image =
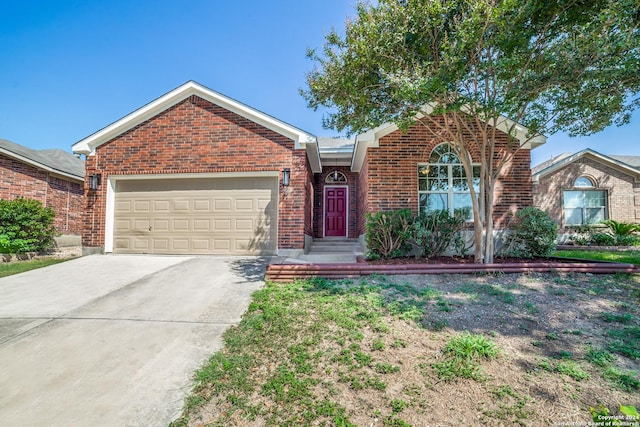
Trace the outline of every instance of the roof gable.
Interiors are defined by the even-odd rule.
[[[313,172],[321,172],[321,166],[316,137],[304,131],[233,99],[212,90],[194,81],[189,81],[184,84],[140,108],[93,134],[75,143],[72,148],[74,152],[89,155],[95,153],[96,148],[140,124],[154,117],[191,96],[196,95],[216,105],[263,126],[294,141],[296,149],[306,149]]]
[[[386,123],[382,125],[356,136],[356,141],[351,168],[355,172],[359,172],[363,164],[367,148],[372,147],[378,147],[380,139],[400,129],[395,123]],[[528,136],[529,129],[504,116],[501,116],[491,124],[502,132],[507,133],[511,130],[515,131],[515,136],[525,148],[532,149],[537,147],[546,143],[546,137],[542,135]],[[435,110],[433,106],[429,104],[422,108],[422,113],[418,115],[418,119],[430,114]]]
[[[609,166],[633,176],[635,180],[640,181],[640,169],[610,156],[605,155],[588,148],[568,156],[559,156],[555,158],[549,164],[548,161],[536,166],[532,170],[536,171],[532,175],[532,179],[534,183],[539,181],[543,177],[555,172],[569,164],[574,162],[584,157],[589,157],[601,163]],[[616,156],[617,158],[634,157],[637,156]]]
[[[72,154],[59,149],[34,150],[7,140],[0,139],[0,153],[17,160],[31,165],[37,168],[69,178],[79,181],[84,181],[85,169],[84,161],[78,158]]]

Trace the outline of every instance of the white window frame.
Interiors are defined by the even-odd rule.
[[[418,209],[420,213],[428,212],[421,207],[420,196],[423,194],[447,194],[447,207],[450,215],[454,216],[455,209],[454,202],[456,194],[465,194],[470,195],[470,190],[465,191],[463,192],[454,190],[454,185],[453,166],[461,166],[464,170],[462,162],[456,163],[430,163],[418,163],[416,172],[418,176]],[[421,178],[420,173],[420,167],[438,167],[447,166],[447,190],[445,191],[420,190],[420,182]],[[482,164],[478,163],[472,163],[472,169],[480,168]],[[469,218],[465,218],[468,222],[473,220],[473,211],[471,211]],[[442,145],[451,145],[447,143],[444,143],[434,147],[432,153]],[[464,179],[467,179],[465,170],[465,175]]]

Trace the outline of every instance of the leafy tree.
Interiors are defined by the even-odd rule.
[[[324,121],[325,126],[351,135],[387,123],[394,123],[404,130],[415,124],[424,125],[435,137],[451,142],[465,169],[472,198],[474,218],[475,261],[493,262],[493,212],[496,182],[517,151],[538,141],[541,135],[563,130],[573,135],[585,135],[597,132],[614,123],[621,125],[629,121],[631,111],[639,105],[640,77],[640,0],[379,0],[376,6],[359,2],[355,18],[347,22],[345,34],[329,33],[322,52],[309,51],[317,67],[307,75],[307,88],[301,91],[311,108],[328,107],[329,111]],[[482,164],[479,191],[475,191],[471,182],[473,160]],[[499,127],[511,137],[508,144],[499,144]],[[523,136],[518,124],[524,125],[530,131]]]

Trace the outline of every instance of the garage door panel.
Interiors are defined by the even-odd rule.
[[[224,219],[214,219],[213,222],[213,231],[216,232],[227,232],[232,230],[232,219],[230,218],[226,218]]]
[[[173,209],[176,211],[189,211],[190,209],[190,201],[188,200],[174,200],[174,204]]]
[[[197,199],[199,200],[194,200],[194,211],[201,212],[210,212],[211,210],[211,205],[212,200],[208,199]]]
[[[222,211],[231,212],[232,208],[232,200],[229,198],[215,198],[214,201],[214,211]]]
[[[277,202],[277,178],[221,178],[205,180],[172,180],[159,180],[118,182],[115,199],[114,251],[124,253],[210,254],[274,254],[276,246]]]
[[[158,213],[161,212],[169,212],[171,204],[169,199],[165,199],[167,200],[154,200],[153,206],[154,212]]]
[[[147,200],[135,200],[133,206],[134,213],[135,212],[150,212],[151,210],[151,201]]]
[[[196,231],[203,233],[204,232],[208,232],[212,231],[211,220],[212,219],[194,219],[193,222],[193,230]]]

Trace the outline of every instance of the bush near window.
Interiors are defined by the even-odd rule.
[[[383,211],[372,214],[367,213],[366,234],[366,241],[369,253],[368,257],[374,259],[381,258],[385,259],[405,256],[411,250],[410,241],[413,218],[410,210],[396,210],[394,211]]]
[[[52,208],[44,207],[41,202],[35,200],[19,198],[14,200],[8,200],[0,199],[0,253],[14,253],[37,252],[45,251],[53,246],[56,233],[53,223],[55,213]]]
[[[422,256],[429,258],[435,256],[442,255],[451,244],[456,248],[456,252],[464,252],[464,241],[462,237],[462,232],[466,224],[465,220],[466,216],[464,211],[456,212],[453,217],[445,210],[422,213],[413,219],[412,240],[413,244],[420,248]]]
[[[571,239],[575,244],[580,245],[611,246],[636,246],[640,245],[640,238],[637,234],[640,230],[640,224],[620,222],[613,220],[606,220],[597,225],[589,225],[569,228],[576,234]]]
[[[367,215],[367,227],[366,239],[369,259],[385,259],[402,257],[414,252],[416,256],[432,257],[443,254],[452,245],[459,254],[466,250],[462,232],[465,226],[464,212],[451,216],[446,210],[429,212],[415,216],[408,210],[397,210],[395,211],[385,211]]]
[[[505,243],[504,255],[522,258],[542,257],[547,256],[555,249],[558,230],[558,226],[550,217],[547,213],[539,209],[532,207],[526,207],[516,212],[509,227],[511,232],[508,236]]]

